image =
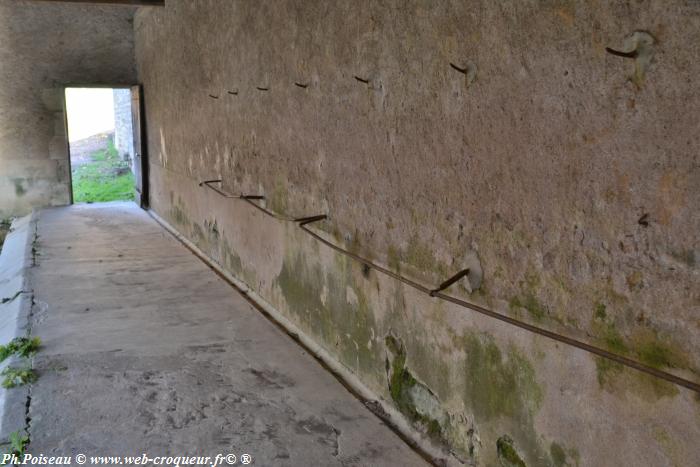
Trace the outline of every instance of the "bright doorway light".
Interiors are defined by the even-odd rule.
[[[66,88],[66,116],[68,127],[73,203],[85,203],[134,200],[135,190],[135,177],[132,170],[134,153],[131,108],[131,94],[128,88]]]
[[[109,88],[66,88],[66,103],[68,119],[69,142],[81,140],[97,134],[114,132],[115,127],[113,90]]]

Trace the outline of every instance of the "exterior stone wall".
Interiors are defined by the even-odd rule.
[[[293,217],[328,213],[329,220],[311,227],[334,243],[432,287],[466,266],[484,271],[480,284],[455,283],[450,293],[509,318],[579,340],[695,383],[700,383],[699,269],[700,239],[700,146],[696,117],[700,112],[698,51],[700,4],[683,0],[613,1],[294,1],[235,2],[202,0],[168,2],[164,9],[139,11],[135,22],[137,63],[145,94],[153,209],[305,330],[445,451],[447,457],[478,465],[620,465],[653,466],[688,465],[700,457],[700,399],[697,392],[419,292],[322,245],[292,223],[271,219],[244,202],[222,198],[197,182],[222,177],[226,191],[266,196],[269,209]],[[628,59],[608,52],[605,47],[638,54]]]
[[[131,106],[131,93],[129,89],[113,89],[114,98],[115,132],[114,140],[115,146],[120,156],[129,161],[133,161],[134,152],[132,123]]]
[[[132,84],[135,80],[133,37],[133,20],[134,8],[11,0],[0,0],[0,133],[0,217],[24,215],[33,208],[70,203],[70,165],[66,140],[63,105],[64,85],[117,84]]]

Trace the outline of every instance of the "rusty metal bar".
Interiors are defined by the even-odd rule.
[[[608,351],[603,349],[569,337],[549,331],[547,330],[493,311],[477,305],[440,292],[437,292],[434,296],[485,315],[510,324],[520,328],[531,332],[580,349],[594,354],[600,357],[606,358],[626,366],[670,382],[694,391],[700,394],[700,384],[695,383],[667,372],[648,366],[631,359]]]
[[[308,222],[300,225],[300,228],[307,232],[310,235],[328,247],[354,259],[370,268],[374,269],[414,288],[428,294],[430,293],[430,289],[419,283],[395,273],[353,253],[335,245],[318,234],[308,229],[307,225],[312,222]]]
[[[204,185],[212,183],[222,183],[222,180],[220,179],[214,179],[210,180],[206,180],[199,183],[198,186],[202,187]]]
[[[306,224],[318,221],[327,219],[328,216],[324,214],[325,215],[319,215],[300,218],[295,219],[295,222],[297,222],[302,226],[306,225]]]
[[[279,220],[284,221],[294,222],[296,218],[281,215],[269,210],[266,208],[256,203],[251,199],[243,199],[249,204],[258,210],[264,213],[269,216]]]
[[[207,180],[199,183],[199,186],[206,186],[216,192],[220,195],[226,198],[235,199],[253,200],[254,199],[264,199],[265,197],[261,195],[231,195],[216,187],[212,186],[213,183],[222,183],[222,180],[218,179],[213,180]]]
[[[258,200],[264,200],[266,196],[258,195],[232,195],[211,184],[217,183],[222,184],[222,179],[213,179],[211,180],[206,180],[199,183],[199,186],[206,186],[214,191],[223,197],[231,199],[241,199],[267,215],[279,220],[294,222],[307,222],[316,221],[327,217],[323,215],[310,216],[298,218],[285,216],[269,210],[253,201]]]
[[[352,258],[370,268],[380,272],[432,297],[436,297],[514,326],[588,352],[603,358],[611,360],[628,367],[686,388],[700,394],[700,384],[691,381],[672,374],[646,365],[634,360],[586,343],[513,318],[475,304],[441,292],[469,273],[469,269],[462,270],[442,283],[436,288],[430,288],[394,272],[358,255],[339,247],[308,228],[309,224],[322,220],[327,219],[327,215],[321,215],[295,219],[291,218],[281,217],[272,212],[267,210],[247,199],[241,198],[256,208],[277,219],[298,222],[300,228],[317,240],[332,249]],[[213,189],[207,182],[202,182],[199,186],[206,185]],[[219,194],[224,193],[215,189]],[[208,182],[221,182],[219,180]]]

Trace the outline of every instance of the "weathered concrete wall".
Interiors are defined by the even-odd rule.
[[[25,1],[21,0],[0,0],[0,126],[0,217],[25,214],[34,207],[66,204],[70,202],[70,168],[66,142],[63,106],[63,85],[68,84],[132,84],[135,80],[133,37],[133,20],[134,8]]]
[[[131,111],[131,93],[129,89],[114,89],[113,93],[114,99],[115,131],[114,142],[117,150],[120,156],[129,161],[133,160],[134,153],[133,140],[132,118]]]
[[[145,92],[154,209],[294,320],[437,442],[448,445],[456,457],[490,466],[520,456],[527,465],[684,465],[700,455],[700,397],[694,392],[419,293],[325,247],[294,226],[271,219],[242,202],[220,198],[196,182],[220,177],[229,192],[265,195],[272,210],[296,216],[330,213],[330,221],[319,225],[334,242],[433,286],[477,258],[484,272],[481,287],[471,293],[461,284],[450,291],[495,311],[592,344],[696,382],[700,381],[700,229],[699,98],[697,90],[700,5],[682,0],[634,3],[618,1],[322,2],[281,2],[170,1],[165,9],[139,12],[136,19],[137,64]],[[637,60],[606,53],[605,47],[624,50],[628,36],[639,45]]]

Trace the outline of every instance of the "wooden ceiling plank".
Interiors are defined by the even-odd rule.
[[[49,3],[72,3],[95,4],[103,5],[106,4],[122,5],[141,6],[165,6],[165,0],[32,0],[30,1]]]

